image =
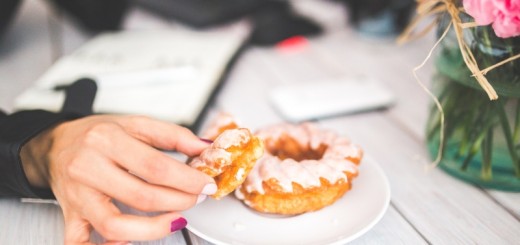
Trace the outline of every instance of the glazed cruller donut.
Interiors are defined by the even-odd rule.
[[[360,148],[352,144],[348,139],[338,136],[331,131],[318,129],[316,125],[309,123],[304,123],[300,125],[284,124],[272,126],[259,131],[256,135],[263,139],[265,146],[265,153],[257,162],[245,181],[235,192],[236,197],[255,210],[267,213],[291,215],[318,210],[333,203],[351,188],[352,179],[358,175],[358,166],[364,153]]]

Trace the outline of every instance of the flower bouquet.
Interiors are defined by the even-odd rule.
[[[432,15],[437,17],[434,25],[437,27],[439,39],[435,46],[440,46],[440,51],[435,59],[436,72],[432,84],[435,95],[436,106],[432,107],[428,121],[426,136],[429,151],[432,156],[436,156],[440,167],[455,176],[480,186],[520,192],[520,0],[420,0],[418,4],[418,21]],[[405,31],[401,37],[410,38],[417,22],[413,22],[409,29]]]

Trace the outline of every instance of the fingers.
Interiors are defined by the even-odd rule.
[[[64,244],[80,244],[91,245],[89,241],[91,232],[93,227],[107,242],[104,244],[128,244],[127,241],[138,240],[155,240],[166,236],[171,233],[181,229],[185,227],[187,222],[178,213],[166,213],[153,217],[145,217],[123,214],[119,210],[113,203],[111,198],[87,187],[83,186],[76,189],[78,193],[84,201],[82,207],[78,209],[72,209],[68,208],[71,203],[67,202],[62,203],[62,208],[64,215],[65,225]]]
[[[124,214],[109,216],[100,221],[100,223],[93,222],[95,229],[104,237],[110,240],[128,239],[133,241],[156,240],[164,237],[172,233],[182,229],[186,226],[187,221],[179,215],[174,213],[168,213],[152,217],[134,216]]]
[[[166,213],[151,217],[137,216],[125,214],[121,214],[112,202],[91,202],[85,215],[96,231],[98,231],[105,239],[113,241],[126,240],[136,241],[149,240],[154,240],[162,238],[185,227],[187,222],[183,217],[176,213]]]
[[[69,214],[65,214],[65,231],[64,244],[86,244],[90,245],[90,235],[92,227],[104,238],[108,241],[104,244],[127,244],[127,241],[135,241],[154,240],[162,238],[185,227],[188,222],[177,213],[166,213],[151,217],[130,215],[120,213],[116,206],[110,202],[92,202],[83,209],[84,214],[80,215],[79,213]]]
[[[108,161],[109,160],[98,157],[92,154],[87,154],[82,157],[91,161],[88,167],[91,171],[99,173],[95,176],[81,174],[87,169],[79,169],[74,174],[76,178],[94,189],[99,191],[136,209],[143,211],[159,211],[184,210],[193,206],[198,202],[203,201],[206,195],[192,194],[174,189],[150,184],[123,170]]]
[[[202,150],[208,147],[208,143],[201,140],[188,129],[177,125],[139,116],[133,116],[119,122],[125,129],[129,133],[140,140],[158,148],[169,150],[177,150],[190,156],[194,156],[199,155]]]
[[[174,188],[192,194],[212,194],[212,189],[217,189],[214,185],[214,180],[210,177],[197,170],[192,168],[187,165],[176,160],[136,139],[128,135],[124,131],[113,130],[110,145],[100,147],[108,156],[111,159],[122,167],[153,184],[161,185]],[[209,188],[210,192],[203,193]],[[209,183],[210,187],[206,187]]]

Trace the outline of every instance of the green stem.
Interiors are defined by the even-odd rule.
[[[479,150],[480,147],[484,138],[485,134],[480,134],[477,140],[473,141],[469,149],[469,151],[467,155],[463,162],[461,169],[465,171],[469,165],[469,164],[473,158]]]
[[[481,104],[482,99],[476,98],[469,98],[468,101],[474,101],[477,103],[470,103],[471,107],[475,106],[482,109],[476,110],[472,108],[468,108],[459,113],[459,114],[464,116],[464,120],[461,120],[462,123],[457,127],[463,129],[463,135],[461,138],[458,154],[459,157],[464,155],[465,152],[470,152],[473,150],[474,144],[479,138],[483,138],[485,134],[487,128],[491,126],[493,122],[493,113],[490,107],[484,103],[485,104]]]
[[[498,113],[504,134],[507,145],[510,152],[511,158],[513,162],[513,168],[514,166],[516,176],[520,178],[520,162],[514,146],[513,138],[508,120],[506,113],[504,109],[504,103],[499,103],[501,104],[497,104]]]
[[[466,122],[465,126],[466,132],[466,136],[462,138],[468,148],[468,152],[464,160],[461,169],[466,170],[474,156],[479,152],[480,148],[484,144],[483,142],[487,137],[495,124],[495,112],[488,106],[484,106],[480,111],[473,115],[468,114],[473,120]],[[484,155],[485,147],[484,145],[483,153]]]
[[[487,130],[492,130],[493,121],[491,115],[489,115],[491,119],[483,122],[479,121],[475,122],[474,121],[475,125],[482,125],[482,128],[476,128],[468,134],[468,136],[463,138],[465,143],[468,147],[468,151],[462,165],[461,169],[466,170],[474,156],[478,153],[480,149],[487,134]],[[480,118],[488,118],[487,114]],[[470,123],[465,125],[471,125]],[[484,111],[483,113],[488,114]]]
[[[487,130],[487,134],[483,142],[482,156],[482,160],[483,162],[481,175],[482,179],[487,180],[491,180],[492,178],[492,170],[491,165],[493,141],[493,127],[492,127]]]
[[[489,37],[489,31],[491,31],[491,28],[484,27],[482,28],[486,28],[483,31],[484,37],[483,41],[486,45],[485,46],[489,48],[493,47],[492,46],[491,41]],[[489,52],[487,49],[486,52]]]
[[[479,132],[473,127],[479,124],[474,123],[474,117],[471,112],[466,112],[468,113],[461,114],[465,116],[464,119],[458,128],[462,128],[463,130],[463,135],[460,142],[459,149],[457,153],[457,157],[459,157],[463,156],[465,152],[470,152],[475,142],[475,138],[479,137],[478,136],[478,135],[475,131]],[[467,126],[470,125],[472,126]]]
[[[515,123],[513,137],[513,141],[519,144],[520,146],[520,99],[518,99],[516,105],[515,119]]]

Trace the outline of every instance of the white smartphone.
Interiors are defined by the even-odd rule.
[[[288,121],[296,122],[333,116],[341,114],[347,114],[377,109],[390,106],[395,102],[395,98],[391,91],[375,80],[365,77],[354,77],[352,78],[341,78],[319,81],[315,81],[311,83],[298,83],[277,87],[271,90],[269,94],[269,100],[278,112]]]

